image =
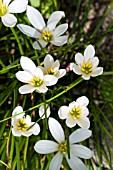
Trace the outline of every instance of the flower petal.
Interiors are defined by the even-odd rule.
[[[47,44],[48,43],[42,40],[38,40],[33,43],[33,48],[37,50],[42,50],[42,48],[44,48]],[[38,41],[38,42],[37,43],[37,41]]]
[[[21,133],[22,132],[16,129],[17,128],[12,128],[12,133],[14,136],[18,136],[18,137],[22,135]]]
[[[57,24],[61,19],[63,17],[65,17],[65,15],[63,11],[56,11],[52,13],[49,18],[47,24],[47,28],[50,30],[54,30]]]
[[[3,4],[7,4],[5,5],[8,6],[11,0],[3,0]]]
[[[63,153],[62,155],[59,151],[52,159],[50,163],[49,170],[53,170],[53,166],[54,168],[54,170],[60,170],[61,164],[63,160]]]
[[[89,114],[89,112],[88,108],[87,108],[84,106],[82,106],[81,115],[86,116],[90,115]]]
[[[68,159],[68,156],[66,156],[66,159],[71,169],[73,170],[77,169],[75,170],[87,170],[87,169],[84,163],[78,158],[71,154],[71,159]]]
[[[28,0],[21,0],[17,1],[19,0],[15,0],[13,1],[12,1],[10,5],[8,7],[8,12],[11,13],[20,13],[25,11],[28,3]]]
[[[59,118],[62,119],[66,119],[69,112],[69,108],[66,106],[61,106],[58,111]]]
[[[35,124],[33,123],[36,123],[34,122],[31,123],[34,124],[34,125],[30,130],[31,131],[33,135],[38,135],[40,131],[40,127],[37,123]]]
[[[81,75],[82,73],[81,69],[79,68],[80,67],[75,64],[73,64],[72,67],[73,72],[78,75]]]
[[[36,87],[34,87],[28,84],[24,85],[19,88],[19,93],[21,94],[25,94],[32,93],[35,89],[36,91]]]
[[[67,117],[66,121],[66,125],[70,128],[74,127],[76,124],[76,119],[72,118],[72,116],[68,116],[70,117]]]
[[[39,77],[42,81],[44,76],[43,74],[43,71],[38,67],[37,67],[34,72],[34,76]]]
[[[12,112],[12,116],[15,116],[15,117],[12,117],[12,119],[11,119],[11,124],[12,124],[12,126],[15,126],[15,122],[17,119],[23,118],[23,116],[26,114],[21,112],[23,112],[23,108],[21,106],[18,106],[13,110],[13,112]],[[21,113],[20,115],[19,113]],[[19,115],[17,115],[18,113]],[[16,115],[17,115],[17,116]]]
[[[28,130],[29,131],[21,131],[22,135],[23,136],[28,137],[32,135],[32,132]]]
[[[89,104],[89,100],[86,96],[82,96],[80,97],[75,101],[81,106],[87,106]]]
[[[5,16],[1,17],[1,19],[3,23],[6,27],[14,27],[15,26],[17,22],[17,18],[12,14],[7,13]]]
[[[31,125],[31,119],[30,115],[26,115],[25,122],[26,120],[26,124]]]
[[[36,66],[32,60],[30,58],[22,56],[20,60],[21,68],[22,66],[23,70],[27,71],[33,74],[34,74],[36,67]]]
[[[55,38],[50,42],[53,44],[57,46],[61,46],[66,43],[67,43],[67,38],[69,37],[65,36],[61,36],[57,37],[53,37]]]
[[[90,127],[90,122],[88,118],[84,116],[80,117],[82,118],[76,120],[77,124],[82,128],[87,129]]]
[[[46,86],[51,86],[56,84],[58,80],[58,78],[52,75],[46,75],[45,74],[44,79]]]
[[[42,35],[34,28],[33,28],[30,26],[22,24],[18,24],[17,26],[19,29],[21,31],[25,34],[31,37],[38,38]]]
[[[88,45],[84,52],[85,62],[86,62],[90,59],[94,57],[95,53],[95,50],[93,46],[92,45]]]
[[[81,65],[84,59],[84,57],[81,53],[77,53],[75,56],[75,60],[78,65]]]
[[[23,71],[18,71],[16,74],[16,78],[20,81],[24,83],[29,83],[30,81],[31,79],[32,81],[33,77],[29,72]]]
[[[81,145],[75,144],[76,145],[71,145],[71,149],[74,155],[78,157],[86,159],[90,159],[91,158],[93,153],[92,152],[89,148],[86,147]]]
[[[39,115],[43,120],[45,118],[44,109],[44,105],[43,105],[39,107]],[[49,108],[48,104],[46,104],[46,111],[47,119],[50,115],[50,106]]]
[[[57,72],[56,77],[61,78],[66,74],[66,69],[61,69]]]
[[[82,77],[84,80],[89,80],[92,73],[90,74],[83,74]]]
[[[53,34],[55,35],[53,36],[59,36],[63,34],[68,28],[68,24],[62,24],[60,25],[55,29]]]
[[[33,26],[39,30],[41,30],[45,27],[45,23],[43,18],[40,12],[36,9],[28,5],[27,8],[27,16],[30,22]]]
[[[59,122],[53,118],[49,118],[49,129],[51,133],[55,140],[59,143],[66,141],[65,140],[64,132]]]
[[[38,153],[42,154],[46,154],[56,152],[58,149],[58,144],[55,142],[48,140],[41,140],[37,142],[36,143],[34,147],[34,150]]]
[[[79,128],[81,129],[78,129],[71,134],[69,138],[70,138],[70,143],[72,144],[77,143],[83,141],[88,138],[92,135],[92,131],[87,129],[85,129]]]
[[[52,68],[54,68],[55,71],[59,71],[58,70],[60,66],[60,64],[59,60],[57,60],[53,63]]]
[[[44,59],[44,65],[45,69],[51,68],[53,63],[54,63],[54,60],[52,56],[48,54],[47,54],[45,58]]]
[[[95,58],[92,58],[91,62],[93,66],[92,65],[93,69],[97,67],[99,63],[99,61],[98,57],[93,57]]]
[[[95,77],[101,75],[103,72],[103,67],[98,67],[94,70],[93,71],[91,74],[92,77]]]

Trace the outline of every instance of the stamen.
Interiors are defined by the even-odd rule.
[[[25,131],[29,126],[26,124],[25,119],[22,118],[20,119],[19,120],[16,124],[18,128],[18,130],[20,130]]]
[[[5,15],[7,13],[7,9],[6,4],[4,4],[3,5],[2,0],[0,0],[0,17]]]
[[[51,32],[47,30],[42,30],[42,39],[47,42],[50,42],[51,41],[53,37],[52,32]]]
[[[43,82],[39,77],[33,76],[33,78],[30,82],[30,84],[34,86],[34,87],[38,87],[42,85],[43,83]]]
[[[79,119],[81,116],[80,117],[81,111],[80,107],[77,107],[73,108],[70,112],[71,116],[74,118],[75,118]]]
[[[67,146],[66,142],[59,144],[59,150],[61,153],[65,153],[67,150]]]
[[[82,63],[82,67],[81,71],[86,74],[88,74],[92,72],[92,66],[93,66],[91,62],[90,61],[89,59],[85,64],[84,60]]]
[[[51,68],[49,68],[47,69],[45,74],[46,74],[56,75],[56,71],[55,73],[54,68],[49,69]]]

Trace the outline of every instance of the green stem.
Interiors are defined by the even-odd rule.
[[[18,36],[15,30],[13,29],[15,28],[10,27],[12,28],[10,28],[15,37],[16,40],[18,44],[19,50],[21,55],[24,55],[23,49]]]
[[[35,55],[37,58],[37,62],[39,66],[40,64],[40,62],[39,57],[36,50],[35,51]]]
[[[21,170],[20,161],[20,153],[19,140],[17,139],[16,143],[15,141],[16,145],[16,156],[17,166],[17,170]]]
[[[46,99],[46,103],[48,103],[62,95],[77,85],[84,80],[83,79],[81,76],[80,78],[79,78],[72,83],[64,90],[58,94],[51,98],[47,100]],[[9,117],[2,120],[0,120],[0,122],[3,122],[8,120],[14,117],[23,113],[28,112],[40,107],[40,106],[44,105],[44,102],[43,102],[39,104],[30,108],[27,110],[17,114],[14,116]]]
[[[102,76],[103,75],[113,75],[113,71],[106,71],[108,72],[103,72]]]
[[[23,159],[24,163],[24,167],[27,168],[26,166],[27,164],[27,160],[26,162],[27,158],[26,160],[27,151],[29,140],[29,138],[26,138],[26,141],[24,151],[24,155]]]
[[[46,101],[45,94],[43,94],[43,98],[44,106],[44,113],[45,117],[44,121],[45,125],[44,128],[45,126],[45,136],[47,139],[47,128],[48,130],[47,118],[46,105]]]
[[[14,141],[15,139],[13,135],[12,134],[11,144],[10,157],[10,164],[12,164],[13,155],[14,149]]]

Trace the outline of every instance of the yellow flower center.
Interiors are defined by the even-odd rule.
[[[39,77],[33,76],[33,78],[30,82],[30,84],[34,86],[34,87],[38,87],[42,85],[43,83],[43,82]]]
[[[7,9],[6,4],[4,4],[3,5],[2,0],[0,0],[0,17],[5,15],[7,13]]]
[[[62,154],[63,153],[67,152],[67,146],[66,142],[62,142],[64,143],[59,144],[59,150]]]
[[[80,113],[81,115],[81,111],[80,107],[77,107],[73,108],[70,112],[70,113],[73,118],[77,118],[77,119],[81,118]]]
[[[54,68],[49,69],[51,68],[49,68],[47,69],[45,74],[50,74],[55,76],[56,75],[56,71],[55,73]]]
[[[25,131],[29,126],[26,124],[25,119],[22,118],[20,119],[19,120],[16,124],[18,128],[18,130],[20,130]]]
[[[52,32],[51,32],[47,30],[42,30],[42,39],[47,42],[50,42],[51,41],[53,37]]]
[[[82,63],[82,67],[81,71],[86,74],[88,74],[92,72],[92,66],[93,66],[91,62],[90,61],[89,59],[85,64],[84,60]]]

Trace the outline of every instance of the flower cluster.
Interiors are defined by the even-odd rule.
[[[88,117],[89,113],[88,106],[89,100],[86,96],[82,96],[75,100],[77,101],[72,101],[68,106],[64,105],[61,106],[58,111],[58,117],[63,120],[66,119],[66,123],[67,129],[79,126],[80,128],[76,130],[65,138],[65,133],[61,125],[55,118],[49,117],[51,113],[49,101],[45,101],[40,104],[39,111],[39,119],[35,122],[30,121],[35,117],[27,115],[21,106],[17,106],[12,113],[12,134],[15,136],[24,136],[28,137],[32,135],[38,135],[41,130],[39,125],[37,122],[45,120],[45,125],[48,123],[49,130],[55,141],[49,140],[40,140],[35,143],[34,149],[37,153],[42,154],[49,154],[54,152],[58,152],[53,157],[50,163],[49,170],[60,170],[61,165],[63,160],[64,155],[69,167],[73,170],[87,170],[86,165],[79,158],[90,159],[92,156],[92,151],[86,147],[78,143],[83,141],[90,137],[92,133],[90,129],[90,122]],[[40,51],[44,48],[50,43],[56,46],[61,46],[67,43],[68,38],[67,35],[62,35],[67,31],[68,27],[67,23],[62,24],[57,26],[58,23],[65,15],[63,11],[56,11],[51,14],[47,22],[45,22],[41,13],[36,9],[28,5],[28,0],[13,0],[15,1],[7,0],[0,0],[0,16],[3,23],[6,27],[14,27],[17,22],[17,18],[11,13],[20,13],[26,11],[28,19],[32,26],[27,25],[23,24],[17,24],[17,28],[26,35],[30,37],[35,39],[33,44],[33,48]],[[66,74],[66,68],[60,69],[60,60],[55,60],[50,54],[46,53],[44,58],[41,64],[37,65],[29,58],[25,56],[21,56],[20,60],[20,64],[23,70],[16,73],[16,78],[20,81],[25,84],[19,87],[19,94],[25,94],[32,93],[35,91],[43,95],[47,92],[49,87],[57,84],[59,79],[64,77]],[[94,77],[101,75],[103,72],[103,67],[97,67],[99,63],[98,57],[95,57],[95,51],[94,47],[90,43],[86,48],[83,56],[80,52],[75,55],[75,63],[70,63],[67,68],[67,72],[72,71],[77,75],[81,75],[83,80],[89,80],[91,76]]]

